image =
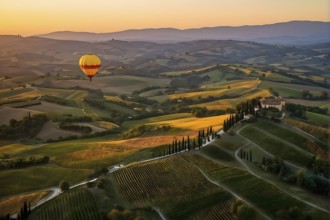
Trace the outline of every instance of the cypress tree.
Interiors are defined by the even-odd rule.
[[[193,149],[194,151],[196,147],[196,139],[194,137],[192,145]]]
[[[23,209],[24,213],[23,218],[26,219],[28,215],[28,206],[26,201],[25,200]]]
[[[252,151],[250,149],[250,162],[252,162]]]
[[[189,134],[187,140],[188,138],[187,142],[187,146],[189,152],[191,149],[190,143],[190,139]]]

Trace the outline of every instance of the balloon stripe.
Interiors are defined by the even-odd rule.
[[[100,65],[80,65],[81,68],[86,69],[96,69],[100,68]]]

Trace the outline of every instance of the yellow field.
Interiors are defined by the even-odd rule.
[[[240,97],[236,99],[229,99],[219,100],[207,103],[198,104],[189,106],[190,107],[205,107],[209,110],[225,110],[228,108],[235,108],[236,105],[247,100],[258,97],[266,97],[271,96],[271,95],[268,90],[259,90],[256,92],[251,94],[247,94]]]
[[[2,154],[6,154],[10,155],[24,150],[31,149],[32,147],[33,146],[17,143],[13,144],[12,144],[0,147],[0,155]]]
[[[228,82],[227,84],[223,85],[218,85],[217,83],[207,84],[201,87],[202,88],[213,89],[217,88],[218,89],[227,89],[229,85],[231,89],[239,88],[243,87],[244,88],[253,88],[259,86],[261,82],[256,80],[248,80],[250,81],[246,81],[233,83]]]
[[[248,81],[231,84],[223,85],[219,87],[221,88],[214,90],[210,90],[198,92],[192,92],[186,93],[174,94],[167,96],[171,99],[190,98],[197,98],[201,97],[202,98],[206,98],[209,96],[214,96],[214,97],[226,95],[242,95],[248,92],[257,87],[260,83],[260,81],[254,80],[252,81]],[[207,85],[204,87],[207,88]],[[227,87],[231,86],[230,87],[230,88]]]
[[[37,192],[26,194],[18,195],[7,198],[0,200],[0,216],[4,216],[9,213],[12,214],[18,212],[23,205],[24,203],[24,201],[29,202],[31,202],[31,205],[35,204],[37,202],[48,195],[49,192],[47,191],[40,191],[42,192]]]
[[[234,102],[230,99],[226,99],[224,100],[220,100],[207,103],[200,104],[188,106],[193,108],[198,107],[205,107],[209,110],[225,110],[229,108],[233,108],[235,107]]]
[[[106,129],[111,129],[119,127],[118,125],[110,122],[102,121],[98,121],[90,123],[92,124],[99,127]]]
[[[247,100],[252,99],[258,97],[267,97],[272,96],[270,92],[267,90],[259,90],[258,92],[241,97],[245,99],[243,100]]]
[[[175,76],[189,74],[196,72],[194,73],[198,72],[213,68],[214,67],[216,66],[209,66],[207,67],[206,67],[198,69],[194,69],[194,72],[193,71],[193,70],[178,71],[168,72],[161,73],[160,75],[169,76]]]
[[[89,168],[99,166],[101,167],[107,165],[117,163],[133,155],[140,150],[173,143],[171,142],[176,139],[181,140],[183,136],[189,135],[191,138],[195,138],[197,136],[197,132],[187,131],[179,134],[167,135],[161,135],[145,136],[134,138],[122,140],[113,141],[105,141],[91,142],[85,143],[84,149],[69,153],[63,156],[56,159],[56,164],[65,167],[76,168]]]
[[[216,130],[220,129],[222,126],[224,120],[230,116],[228,115],[221,115],[219,116],[215,116],[211,117],[201,118],[192,117],[181,119],[172,120],[157,122],[146,124],[149,125],[168,125],[174,128],[179,128],[189,130],[197,131],[201,129],[204,129],[210,126],[211,126]]]

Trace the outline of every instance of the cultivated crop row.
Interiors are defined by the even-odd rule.
[[[122,195],[131,203],[137,206],[156,205],[161,207],[165,207],[173,205],[178,202],[188,202],[193,199],[201,198],[214,193],[222,191],[221,187],[216,186],[211,183],[191,164],[180,157],[176,157],[174,158],[170,158],[138,164],[121,169],[115,172],[114,176],[119,185]]]
[[[50,219],[48,220],[57,219],[84,220],[97,220],[102,219],[102,215],[100,215],[95,199],[92,194],[91,194],[86,190],[74,190],[72,191],[66,192],[62,195],[40,207],[34,210],[31,215],[29,219],[36,220],[41,220]]]

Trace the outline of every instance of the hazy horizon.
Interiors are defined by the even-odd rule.
[[[196,0],[169,1],[164,2],[144,0],[125,0],[118,2],[101,0],[97,0],[92,3],[86,0],[75,0],[69,1],[59,0],[55,2],[51,1],[39,0],[8,1],[0,0],[0,35],[11,34],[33,35],[61,31],[90,32],[98,33],[115,32],[132,29],[159,28],[165,28],[186,29],[206,27],[228,26],[260,25],[286,22],[291,21],[320,21],[329,22],[329,2],[325,0],[321,0],[316,3],[308,0],[301,0],[285,1],[286,0],[271,1],[253,0],[248,2],[243,0],[233,2],[209,0],[201,1]]]

